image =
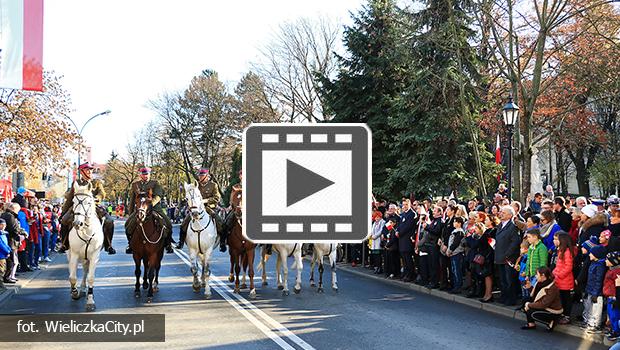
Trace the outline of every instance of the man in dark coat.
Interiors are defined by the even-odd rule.
[[[556,196],[554,199],[553,209],[555,218],[556,221],[563,231],[568,232],[570,231],[572,224],[572,217],[566,208],[565,203],[565,199],[560,196]]]
[[[452,205],[446,209],[446,215],[442,222],[439,240],[441,240],[442,244],[447,246],[449,241],[450,236],[454,228],[453,224],[457,208],[456,206]],[[438,249],[438,256],[439,276],[440,290],[447,290],[451,289],[450,282],[448,279],[450,275],[451,263],[450,258],[443,254],[439,253],[439,246]],[[433,216],[441,215],[438,217],[443,217],[443,212],[436,207],[433,211]]]
[[[434,207],[432,214],[432,222],[425,228],[429,234],[428,243],[430,243],[429,248],[430,261],[429,283],[428,288],[433,289],[439,288],[439,275],[438,277],[440,262],[440,253],[438,244],[438,240],[441,239],[444,231],[445,225],[443,221],[443,211],[441,207]],[[446,282],[447,284],[447,277]]]
[[[14,197],[11,202],[18,203],[22,209],[27,207],[27,201],[25,197],[26,190],[24,187],[20,187],[17,189],[17,193]]]
[[[400,271],[400,262],[398,237],[396,235],[396,230],[401,219],[399,215],[396,212],[397,205],[392,203],[388,207],[385,217],[386,224],[383,230],[383,237],[386,241],[385,247],[386,277],[393,278],[399,275]]]
[[[522,239],[518,229],[513,220],[515,213],[513,208],[509,206],[504,206],[500,212],[500,216],[501,222],[497,229],[495,251],[495,264],[498,265],[500,277],[500,285],[501,293],[500,302],[508,306],[513,306],[517,304],[518,278],[518,272],[515,270],[514,265],[519,255],[519,249]]]
[[[401,220],[397,229],[397,236],[399,239],[399,251],[404,262],[404,272],[403,281],[408,282],[412,281],[415,273],[414,269],[413,254],[414,247],[412,242],[418,221],[417,213],[411,209],[411,203],[409,199],[404,199],[402,206],[403,211],[401,214]]]
[[[20,210],[20,204],[15,202],[9,204],[5,212],[3,212],[0,216],[6,223],[6,227],[5,229],[8,233],[8,237],[7,237],[10,248],[14,251],[18,249],[20,242],[20,236],[26,239],[27,234],[20,225],[17,217]],[[19,262],[13,260],[15,254],[10,254],[9,258],[7,258],[7,263],[5,275],[0,277],[6,283],[15,283],[16,280],[9,279],[14,265]]]

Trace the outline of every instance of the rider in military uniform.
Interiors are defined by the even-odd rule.
[[[140,180],[134,182],[131,187],[127,212],[128,216],[125,225],[125,229],[128,242],[128,246],[126,250],[127,254],[134,253],[129,245],[131,241],[131,236],[135,228],[136,222],[136,209],[135,200],[138,194],[152,190],[152,208],[153,212],[162,219],[165,226],[166,226],[165,239],[165,244],[167,253],[172,253],[173,251],[171,244],[172,236],[172,223],[164,211],[161,205],[161,200],[163,196],[163,189],[156,180],[150,180],[151,168],[144,167],[140,169],[139,168]]]
[[[73,185],[72,185],[70,190],[65,195],[65,199],[62,210],[61,227],[60,233],[63,246],[60,250],[61,253],[69,249],[69,232],[73,224],[73,200],[75,192]],[[84,163],[79,166],[80,178],[75,181],[80,186],[88,186],[97,204],[105,198],[106,194],[102,182],[97,179],[92,179],[92,171],[94,168],[88,163]],[[107,215],[106,210],[98,204],[95,208],[96,208],[97,215],[101,222],[113,220]],[[110,246],[107,250],[109,254],[115,254],[114,248]]]
[[[214,220],[216,224],[217,232],[220,237],[220,251],[226,252],[225,234],[221,217],[215,212],[215,210],[221,198],[219,187],[215,182],[211,181],[209,170],[206,168],[201,168],[198,174],[198,187],[202,196],[206,211]],[[177,249],[182,249],[186,238],[188,226],[192,216],[187,215],[181,225],[179,241],[177,245]]]

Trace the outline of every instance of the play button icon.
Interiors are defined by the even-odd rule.
[[[322,176],[288,159],[287,158],[286,170],[287,186],[286,190],[287,196],[287,207],[288,207],[334,184],[334,182],[325,178]]]

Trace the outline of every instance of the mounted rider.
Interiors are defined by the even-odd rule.
[[[65,195],[65,200],[62,209],[61,227],[60,234],[61,234],[62,246],[59,252],[63,252],[69,249],[69,241],[68,236],[74,221],[73,208],[73,200],[75,193],[74,185],[77,184],[82,187],[87,185],[91,193],[97,204],[95,208],[98,217],[102,224],[108,221],[113,222],[113,221],[104,208],[99,204],[106,196],[102,181],[97,179],[92,179],[92,170],[95,168],[87,162],[79,165],[78,170],[81,176],[76,180],[75,180],[69,191]],[[115,254],[114,248],[110,246],[107,250],[109,254]]]
[[[166,229],[164,234],[165,240],[165,244],[167,253],[174,253],[171,245],[172,235],[172,223],[164,211],[161,205],[161,200],[163,197],[163,189],[157,181],[150,178],[152,170],[147,167],[141,167],[139,171],[140,180],[135,181],[131,186],[129,197],[129,201],[127,209],[127,220],[125,224],[125,228],[128,244],[126,251],[127,255],[133,253],[130,245],[132,234],[136,226],[136,205],[135,200],[138,194],[152,191],[152,211],[154,215],[159,221],[165,225]]]
[[[226,252],[225,233],[223,227],[224,226],[221,218],[215,211],[216,208],[221,199],[221,196],[218,184],[211,180],[209,169],[205,168],[201,168],[198,173],[198,188],[202,196],[206,211],[214,220],[216,224],[217,233],[220,238],[220,252]],[[183,245],[184,245],[187,233],[187,229],[191,219],[191,215],[187,215],[181,224],[179,241],[177,245],[177,249],[182,249]]]

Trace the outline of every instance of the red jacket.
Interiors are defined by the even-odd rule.
[[[43,219],[41,214],[37,213],[33,213],[31,217],[35,220],[34,221],[30,226],[30,230],[29,241],[34,242],[32,243],[37,244],[39,243],[40,235],[42,231]]]
[[[559,290],[574,290],[573,262],[573,258],[568,250],[569,248],[563,253],[563,259],[560,258],[559,253],[556,262],[556,266],[553,273],[555,280],[555,284]],[[614,291],[615,294],[615,288]]]
[[[573,244],[577,244],[578,240],[579,232],[579,222],[581,221],[577,220],[578,221],[573,220],[572,223],[571,227],[568,233],[572,240]]]
[[[617,267],[612,267],[606,272],[604,280],[603,289],[603,293],[604,297],[616,297],[616,290],[615,281],[617,276],[620,275],[620,266],[615,266]]]

